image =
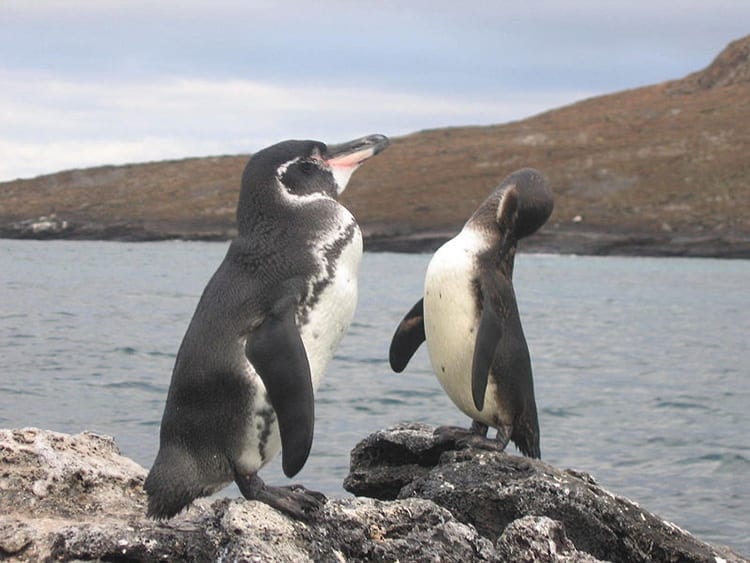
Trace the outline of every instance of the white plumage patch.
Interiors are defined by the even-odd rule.
[[[332,173],[337,186],[337,195],[341,195],[346,188],[351,177],[354,172],[359,166],[336,166],[331,168]]]
[[[248,360],[245,367],[245,376],[250,380],[255,392],[250,410],[250,415],[244,436],[241,454],[237,462],[237,467],[241,472],[249,474],[255,472],[273,459],[281,450],[281,439],[278,424],[271,405],[263,381]]]
[[[467,225],[458,235],[443,245],[434,255],[428,266],[425,280],[424,303],[424,320],[426,341],[433,370],[445,391],[459,409],[473,419],[492,426],[496,425],[491,416],[496,411],[494,384],[490,378],[483,411],[478,411],[473,402],[471,389],[473,356],[479,321],[479,317],[473,284],[477,268],[475,258],[487,245],[482,234]]]
[[[332,276],[316,299],[307,316],[306,322],[300,326],[300,332],[308,355],[314,388],[317,388],[323,375],[354,315],[357,301],[357,281],[363,246],[361,233],[353,218],[345,208],[339,207],[339,219],[336,227],[316,245],[316,256],[319,261],[320,268],[318,276],[308,281],[308,295],[312,295],[315,285],[321,283],[329,274],[330,267],[333,266]],[[350,240],[343,248],[337,258],[335,265],[329,264],[325,252],[344,237],[351,224],[354,228]]]
[[[337,226],[316,243],[315,254],[319,263],[319,274],[308,281],[308,296],[312,296],[316,284],[326,282],[300,326],[300,334],[309,360],[313,389],[317,390],[327,367],[354,315],[357,301],[357,279],[363,248],[361,233],[350,213],[339,205]],[[273,412],[263,382],[248,361],[244,372],[256,390],[249,420],[247,424],[242,451],[238,464],[242,471],[249,473],[256,471],[275,457],[281,451],[281,438],[275,416],[268,416]],[[344,236],[350,226],[354,226],[351,241],[344,245],[337,257],[331,280],[325,279],[330,269],[326,251]]]
[[[301,157],[296,157],[282,164],[277,168],[276,177],[279,181],[284,175],[289,166],[303,159]]]

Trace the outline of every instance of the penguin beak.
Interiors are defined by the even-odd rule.
[[[381,152],[390,145],[390,141],[385,135],[375,134],[337,145],[329,145],[323,160],[330,167],[337,185],[337,195],[341,195],[345,189],[353,173],[364,161]]]

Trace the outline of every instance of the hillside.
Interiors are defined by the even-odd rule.
[[[701,255],[750,257],[750,40],[750,35],[731,43],[707,68],[678,80],[589,99],[513,123],[483,127],[461,127],[424,131],[395,139],[392,147],[357,171],[343,199],[362,225],[370,249],[427,250],[454,233],[478,204],[507,173],[524,166],[537,167],[548,176],[556,197],[556,208],[546,228],[524,245],[524,249],[605,254]],[[0,235],[7,237],[103,238],[136,240],[170,238],[224,239],[232,235],[240,175],[249,155],[237,155],[75,170],[26,180],[0,183]],[[44,224],[40,218],[55,215]]]

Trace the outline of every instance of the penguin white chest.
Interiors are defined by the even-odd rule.
[[[357,299],[357,277],[363,249],[361,233],[355,224],[354,235],[345,241],[340,252],[326,256],[325,252],[320,253],[321,266],[320,275],[309,279],[310,304],[298,314],[299,331],[307,354],[310,367],[313,389],[317,390],[326,369],[342,337],[354,315]],[[257,392],[254,397],[238,467],[249,473],[263,466],[281,450],[281,440],[277,421],[263,382],[248,362],[246,372]],[[335,258],[335,264],[328,264],[325,260]],[[315,292],[316,285],[323,288]]]
[[[327,256],[323,250],[320,254],[321,272],[319,277],[310,281],[310,291],[318,283],[323,289],[314,294],[308,310],[300,321],[300,333],[308,356],[314,390],[318,387],[325,371],[354,315],[358,296],[357,280],[362,254],[363,245],[360,230],[355,224],[352,236],[343,243],[343,249],[335,255]]]
[[[433,370],[445,391],[458,408],[473,419],[491,424],[489,416],[495,406],[489,389],[483,417],[474,405],[471,392],[472,364],[480,313],[477,303],[476,288],[476,257],[485,245],[479,234],[466,227],[460,234],[443,245],[433,256],[426,273],[424,297],[424,321],[426,341]]]

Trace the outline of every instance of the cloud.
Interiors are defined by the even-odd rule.
[[[144,0],[96,2],[92,0],[46,1],[3,0],[0,4],[0,19],[5,23],[0,39],[0,59],[6,69],[36,68],[83,78],[94,75],[108,78],[173,75],[215,79],[232,77],[276,82],[319,83],[441,91],[456,94],[505,88],[524,89],[530,84],[556,89],[614,90],[680,76],[707,63],[726,43],[747,33],[750,4],[747,0],[683,0],[614,2],[598,0],[508,2],[417,0],[408,2],[381,0],[376,11],[370,4],[337,0],[304,1],[290,0],[239,2],[235,0],[148,2]]]
[[[596,0],[509,2],[434,0],[382,0],[377,6],[345,0],[256,0],[248,3],[235,0],[113,0],[106,2],[95,0],[1,0],[0,61],[0,180],[56,171],[65,168],[207,154],[249,152],[286,137],[312,137],[333,142],[372,132],[399,135],[426,128],[507,122],[589,96],[681,77],[706,65],[731,40],[746,34],[750,8],[749,0],[681,0],[616,2]]]
[[[336,142],[375,132],[391,135],[402,135],[421,129],[467,124],[498,123],[517,119],[588,96],[590,92],[503,93],[490,97],[427,96],[396,91],[324,86],[294,86],[238,79],[206,80],[191,78],[165,78],[135,82],[71,81],[51,76],[5,73],[0,76],[5,87],[0,97],[0,181],[86,166],[181,157],[251,152],[285,138],[316,138],[329,142]]]
[[[0,182],[20,178],[25,178],[58,171],[112,164],[120,164],[182,158],[204,148],[206,154],[215,154],[217,147],[211,143],[187,142],[181,139],[157,138],[146,137],[138,140],[128,141],[120,141],[112,139],[96,141],[86,139],[33,142],[21,143],[0,138]]]

